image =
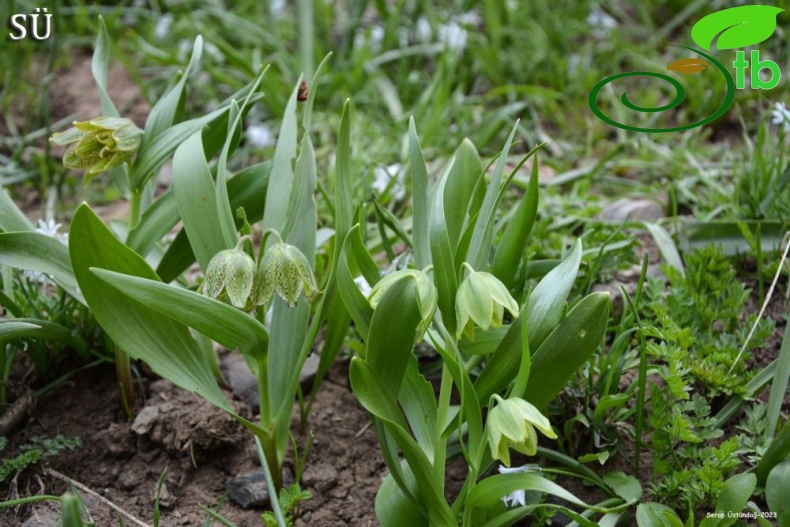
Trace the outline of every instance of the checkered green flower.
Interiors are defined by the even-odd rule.
[[[251,310],[250,299],[256,280],[256,267],[254,259],[241,248],[246,240],[242,238],[234,249],[221,251],[214,256],[209,263],[201,289],[201,294],[222,300],[229,299],[232,305],[239,309]]]
[[[457,332],[460,337],[461,332],[470,338],[474,338],[474,326],[476,325],[485,331],[492,327],[501,327],[503,321],[505,308],[509,311],[513,317],[517,317],[519,312],[518,304],[501,281],[490,273],[474,271],[467,263],[463,265],[470,271],[459,287],[456,294],[456,312],[458,327]]]
[[[253,296],[253,304],[261,305],[269,301],[276,294],[286,301],[289,307],[295,307],[300,296],[304,293],[305,297],[310,298],[318,290],[313,272],[305,255],[295,246],[281,242],[277,242],[265,253],[260,263],[260,269],[258,279]]]
[[[71,169],[86,169],[85,184],[89,183],[97,174],[110,170],[130,160],[140,147],[143,133],[130,119],[117,117],[99,117],[89,121],[81,122],[73,121],[73,127],[61,133],[54,133],[50,140],[54,144],[68,147],[63,157],[64,166]]]

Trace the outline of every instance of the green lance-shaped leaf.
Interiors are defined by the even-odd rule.
[[[786,425],[773,439],[763,455],[759,463],[755,472],[757,476],[759,485],[764,485],[769,474],[773,468],[786,459],[790,458],[790,425]]]
[[[533,354],[556,327],[562,317],[565,303],[575,280],[580,263],[582,250],[581,241],[577,241],[573,249],[564,260],[545,276],[532,292],[520,315],[509,328],[475,384],[475,388],[480,399],[485,400],[505,387],[517,373],[521,357],[521,325],[526,318],[528,325],[528,340],[530,349]]]
[[[91,69],[100,97],[100,102],[103,115],[117,117],[120,115],[109,96],[107,90],[107,85],[109,69],[110,49],[110,43],[106,25],[102,16],[100,14],[99,19],[99,30],[96,41],[91,64]]]
[[[166,284],[159,281],[101,269],[91,270],[98,278],[130,298],[152,309],[173,320],[189,326],[229,349],[239,348],[242,353],[257,356],[266,351],[268,346],[268,333],[265,327],[251,316],[224,303],[178,286]]]
[[[38,232],[13,232],[0,234],[0,263],[15,268],[26,270],[36,271],[52,277],[53,280],[77,300],[82,302],[83,298],[79,291],[69,258],[69,250],[64,244],[54,238]]]
[[[528,389],[524,398],[542,410],[558,395],[575,371],[589,358],[599,345],[606,331],[610,299],[608,293],[593,293],[586,297],[570,311],[532,356]]]
[[[448,176],[443,198],[444,202],[444,214],[446,218],[446,228],[451,248],[454,252],[457,247],[460,237],[467,219],[467,213],[474,189],[483,172],[482,164],[477,150],[472,142],[465,138],[453,154],[454,162]]]
[[[212,257],[221,251],[232,248],[237,240],[230,237],[220,225],[221,219],[218,212],[216,190],[204,153],[200,130],[198,130],[180,145],[176,150],[173,161],[173,187],[177,204],[189,242],[201,268],[205,274]]]
[[[87,205],[83,204],[76,211],[70,229],[70,256],[76,278],[90,308],[99,323],[114,342],[131,356],[146,361],[157,374],[186,390],[194,392],[230,414],[256,433],[265,432],[235,414],[216,382],[210,364],[204,360],[199,347],[191,336],[186,325],[179,323],[144,304],[132,299],[108,284],[92,272],[90,268],[98,268],[157,281],[158,277],[145,260],[122,244]]]
[[[757,479],[753,473],[742,473],[729,478],[724,484],[716,503],[715,512],[723,515],[721,518],[711,517],[706,518],[700,523],[699,527],[728,527],[736,523],[737,519],[736,514],[742,511],[751,497],[756,487]]]
[[[446,199],[447,185],[455,165],[455,159],[453,159],[448,166],[436,190],[430,214],[429,229],[429,237],[431,254],[434,265],[433,271],[437,287],[443,323],[453,334],[456,330],[455,295],[458,288],[458,279],[453,255],[454,249],[450,238],[449,227],[446,221],[447,197]]]
[[[380,486],[376,494],[375,505],[376,517],[382,527],[401,527],[405,525],[412,527],[429,527],[428,519],[420,513],[418,508],[414,504],[402,491],[391,474],[388,474]],[[416,487],[416,482],[412,471],[408,468],[408,464],[404,461],[402,465],[407,484],[412,487]]]
[[[31,318],[15,318],[11,319],[0,320],[0,342],[18,338],[30,338],[42,340],[51,340],[63,343],[76,351],[82,352],[86,351],[87,347],[84,341],[76,335],[73,335],[71,330],[59,324],[50,321]]]
[[[638,527],[684,527],[683,523],[674,511],[670,508],[661,504],[652,502],[638,504],[636,512],[636,522]]]
[[[428,195],[428,177],[425,163],[413,117],[411,117],[409,123],[409,155],[412,181],[413,211],[412,233],[414,248],[414,256],[417,266],[422,269],[431,264],[429,233],[429,219],[430,205]]]
[[[506,474],[500,474],[486,478],[476,485],[470,494],[466,506],[473,507],[492,508],[505,496],[513,492],[521,490],[536,491],[553,495],[575,505],[582,507],[589,507],[586,503],[557,484],[539,475],[527,473],[510,473]]]
[[[512,287],[513,281],[536,218],[538,206],[538,158],[536,154],[530,179],[525,193],[514,215],[511,219],[496,249],[491,272],[508,287]]]
[[[767,40],[774,32],[777,25],[776,16],[785,9],[770,6],[754,5],[748,5],[725,9],[706,16],[699,20],[693,27],[691,31],[691,36],[695,43],[709,52],[715,38],[719,35],[716,45],[718,49],[731,49],[751,46]]]
[[[790,511],[790,459],[787,459],[773,468],[769,474],[765,484],[766,500],[770,510],[785,515]],[[741,510],[743,507],[739,509],[728,509],[731,510]]]
[[[4,188],[0,188],[0,231],[8,232],[25,231],[33,231],[34,227],[32,224],[12,200],[8,193]]]

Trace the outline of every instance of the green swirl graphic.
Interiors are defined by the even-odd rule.
[[[596,84],[592,89],[588,98],[589,105],[594,114],[603,121],[613,126],[630,131],[650,133],[663,133],[683,131],[710,123],[724,114],[733,102],[735,95],[735,81],[723,65],[710,56],[703,52],[683,45],[677,45],[700,55],[715,65],[721,73],[727,83],[727,90],[725,99],[721,106],[711,115],[699,121],[685,125],[667,128],[647,128],[630,126],[613,120],[604,114],[600,109],[597,103],[597,97],[600,90],[608,83],[626,77],[638,76],[659,78],[672,84],[676,91],[676,95],[673,101],[665,105],[653,108],[643,107],[634,104],[627,98],[627,93],[623,92],[621,99],[622,104],[632,110],[645,113],[661,112],[673,109],[680,105],[685,98],[685,91],[680,82],[666,74],[644,71],[625,72],[605,78]]]

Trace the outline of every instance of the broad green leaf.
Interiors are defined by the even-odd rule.
[[[387,474],[376,493],[375,506],[376,517],[382,527],[402,527],[407,525],[411,527],[430,527],[427,518],[419,512],[413,501],[406,496],[395,481],[391,474]],[[408,468],[408,464],[404,463],[403,470],[412,487],[416,487],[413,474]]]
[[[248,167],[228,181],[228,190],[232,208],[236,210],[241,207],[245,209],[248,221],[254,223],[261,220],[263,216],[263,205],[271,169],[271,160]],[[157,273],[165,283],[173,280],[195,262],[195,257],[184,229],[182,229],[170,245],[157,268]],[[180,218],[174,196],[170,204],[155,216],[148,218],[145,214],[137,227],[141,230],[139,238],[135,238],[136,246],[146,243],[154,243],[170,231]],[[165,198],[164,194],[149,210],[156,209],[158,201]],[[169,223],[175,215],[175,222]],[[130,233],[130,237],[135,233],[136,229]]]
[[[355,206],[353,201],[354,179],[351,167],[351,143],[350,136],[352,111],[349,98],[344,104],[337,144],[335,171],[335,197],[334,201],[335,213],[334,227],[336,231],[335,236],[333,258],[336,265],[340,259],[342,247],[347,234],[352,229],[354,210]]]
[[[144,143],[154,140],[174,123],[179,112],[179,108],[185,96],[184,89],[189,76],[199,65],[203,47],[203,41],[202,36],[198,35],[194,42],[189,62],[177,83],[159,99],[150,112],[147,119],[143,138]]]
[[[786,459],[790,457],[790,424],[786,424],[774,438],[764,453],[756,469],[755,473],[758,479],[758,484],[764,486],[767,478],[772,469]]]
[[[0,320],[0,343],[5,343],[6,341],[33,336],[41,329],[41,326],[36,323],[21,321],[14,319],[8,320]]]
[[[409,157],[411,170],[413,210],[412,235],[414,246],[414,256],[417,267],[423,269],[431,264],[431,259],[429,235],[429,217],[430,205],[428,195],[428,177],[425,162],[414,122],[414,118],[410,116],[409,125]]]
[[[274,153],[272,170],[266,196],[265,207],[266,214],[262,221],[264,230],[272,228],[280,232],[282,231],[287,219],[287,211],[294,175],[292,163],[296,156],[297,136],[296,98],[301,76],[288,100]]]
[[[535,491],[550,494],[578,506],[587,507],[587,504],[557,484],[539,475],[527,473],[509,473],[495,475],[484,479],[477,484],[469,495],[466,505],[472,507],[490,508],[497,504],[503,497],[513,492],[520,490]]]
[[[415,438],[430,462],[435,465],[434,452],[434,446],[437,440],[434,425],[437,420],[437,404],[432,385],[419,372],[416,357],[411,353],[405,370],[398,398],[410,427]]]
[[[642,503],[637,506],[636,515],[637,527],[684,527],[683,523],[674,511],[665,505],[653,502]]]
[[[34,231],[34,226],[15,204],[4,188],[0,188],[0,231],[10,232]]]
[[[785,9],[771,6],[749,5],[724,9],[708,15],[699,20],[692,28],[691,36],[695,43],[706,51],[710,51],[714,40],[718,36],[716,47],[721,50],[745,47],[755,45],[766,40],[774,33],[777,24],[776,16]]]
[[[147,255],[154,247],[178,222],[180,217],[173,188],[172,187],[154,201],[152,205],[145,210],[137,224],[129,233],[126,239],[126,245],[139,254]]]
[[[368,301],[360,291],[351,274],[349,259],[354,257],[351,248],[353,231],[359,229],[358,223],[352,229],[346,237],[343,246],[341,259],[336,269],[337,275],[338,290],[345,306],[355,324],[356,329],[364,341],[368,341],[370,324],[373,315],[373,311]]]
[[[716,503],[715,512],[725,515],[715,523],[716,527],[727,527],[734,524],[738,518],[730,515],[738,513],[742,511],[751,497],[756,487],[757,479],[753,473],[742,473],[729,478],[725,483],[723,488],[720,493]]]
[[[99,19],[99,30],[95,46],[91,64],[91,70],[99,93],[102,115],[110,117],[121,117],[109,96],[107,89],[107,84],[109,68],[110,50],[110,43],[106,25],[102,16],[100,14]]]
[[[377,388],[386,393],[391,397],[397,398],[407,363],[412,354],[415,332],[421,318],[417,293],[416,280],[409,276],[405,276],[390,287],[383,296],[373,314],[368,335],[366,361],[375,372],[382,377],[382,383]]]
[[[437,187],[430,212],[429,227],[429,238],[431,255],[434,267],[433,268],[434,279],[438,293],[438,303],[445,327],[454,335],[456,329],[455,299],[458,288],[458,278],[456,274],[456,268],[453,257],[453,250],[447,227],[445,212],[445,196],[446,186],[455,163],[455,158],[449,164]]]
[[[525,194],[521,200],[515,213],[508,224],[502,237],[497,247],[492,266],[492,273],[504,283],[506,287],[511,288],[519,264],[521,260],[537,215],[538,203],[538,158],[536,154],[530,179]]]
[[[563,261],[548,273],[534,289],[519,316],[510,326],[475,384],[475,388],[480,399],[484,400],[503,389],[516,375],[520,363],[521,351],[521,325],[526,318],[528,326],[528,335],[530,350],[534,353],[550,333],[554,331],[562,316],[566,301],[576,277],[581,260],[581,242],[577,241],[575,247]]]
[[[497,203],[500,192],[501,183],[507,157],[511,147],[519,123],[516,121],[502,150],[487,187],[485,197],[472,234],[468,254],[466,259],[476,271],[484,271],[488,265],[489,253],[493,243],[493,230]]]
[[[16,338],[30,338],[42,340],[53,340],[59,342],[68,346],[75,351],[82,352],[86,351],[87,347],[85,343],[79,336],[72,334],[72,330],[54,322],[31,318],[0,319],[0,341],[10,340]]]
[[[232,248],[237,241],[225,234],[220,225],[221,221],[217,211],[217,198],[214,184],[206,161],[201,138],[201,132],[197,131],[177,148],[173,161],[173,188],[180,215],[191,247],[204,274],[213,256],[223,250]]]
[[[605,483],[620,497],[629,503],[634,503],[638,501],[642,495],[642,488],[638,480],[634,477],[621,472],[610,472],[602,476]]]
[[[482,525],[482,527],[491,527],[512,526],[514,521],[531,516],[534,511],[542,509],[554,510],[573,520],[575,525],[582,527],[607,527],[607,525],[616,525],[613,523],[596,523],[566,507],[549,503],[542,503],[538,504],[530,505],[509,510]]]
[[[474,189],[478,180],[482,175],[483,167],[477,150],[472,142],[465,138],[451,157],[456,158],[448,177],[448,183],[444,192],[444,206],[447,234],[453,252],[457,248],[460,237],[467,219],[467,213]]]
[[[268,343],[268,333],[265,327],[251,316],[220,301],[183,288],[158,281],[101,269],[90,269],[98,278],[127,296],[173,320],[192,328],[229,349],[239,348],[241,352],[258,357],[267,351]]]
[[[582,249],[581,239],[577,241],[574,247],[565,259],[542,279],[529,296],[527,318],[528,322],[530,349],[537,349],[554,329],[562,315],[565,303],[576,278],[581,261]]]
[[[772,381],[768,403],[766,419],[767,425],[763,435],[764,439],[769,440],[773,437],[781,415],[787,391],[788,383],[790,380],[790,331],[785,331],[777,360],[776,372]]]
[[[767,478],[765,488],[767,504],[770,510],[779,513],[790,510],[790,458],[778,464],[772,469]],[[740,511],[743,507],[739,509],[731,509]],[[751,490],[753,491],[755,480]]]
[[[381,387],[390,384],[386,379],[378,375],[372,366],[356,356],[351,362],[349,374],[354,394],[366,410],[382,423],[387,432],[393,437],[414,474],[418,489],[416,497],[426,508],[431,524],[442,525],[456,525],[455,518],[444,497],[441,489],[433,474],[432,466],[419,446],[409,434],[406,424],[397,407],[395,400],[388,391]],[[412,337],[416,325],[416,321],[408,335]],[[396,468],[388,465],[391,472]],[[401,284],[396,284],[393,289],[397,288]],[[386,300],[388,293],[382,301]]]
[[[52,277],[53,280],[77,300],[82,301],[82,295],[79,291],[69,258],[69,249],[62,243],[54,238],[38,232],[14,232],[0,234],[0,263],[15,268],[40,272]]]
[[[524,398],[540,409],[544,409],[561,391],[575,371],[587,361],[601,342],[606,331],[610,299],[607,293],[593,293],[586,297],[570,311],[533,355],[527,392]]]
[[[216,406],[236,417],[217,384],[209,364],[204,361],[199,349],[186,326],[163,316],[157,311],[127,296],[109,285],[91,272],[90,268],[106,269],[120,273],[158,281],[157,275],[142,258],[121,243],[87,205],[83,204],[76,211],[70,229],[70,256],[75,275],[87,302],[97,321],[115,343],[132,357],[146,361],[156,373],[185,390],[195,392]],[[247,421],[244,426],[251,426]]]

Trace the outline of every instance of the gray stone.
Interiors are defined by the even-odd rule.
[[[33,514],[22,524],[22,527],[51,527],[57,524],[59,514],[45,506],[37,507],[33,510]]]
[[[157,420],[159,413],[159,406],[147,406],[140,411],[135,418],[134,422],[131,427],[134,432],[141,435],[148,433]]]
[[[228,492],[228,498],[235,503],[243,508],[263,508],[269,506],[269,493],[262,469],[245,473],[226,482],[226,489]],[[286,468],[283,472],[283,484],[287,487],[294,483],[294,477],[290,470]]]
[[[337,485],[339,477],[337,470],[331,465],[324,463],[319,464],[314,464],[307,466],[302,478],[303,486],[315,489],[322,493],[332,489]]]
[[[663,208],[660,204],[648,199],[641,198],[637,199],[621,198],[607,206],[603,211],[602,215],[603,219],[614,222],[621,222],[627,219],[631,221],[654,221],[664,217],[664,213]]]

